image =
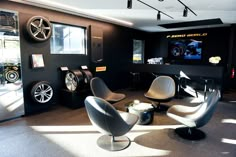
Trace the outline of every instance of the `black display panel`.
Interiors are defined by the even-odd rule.
[[[192,39],[171,39],[173,40],[169,40],[168,45],[168,58],[172,60],[178,60],[176,61],[187,60],[200,60],[202,59],[202,55],[203,51],[202,50],[203,46],[203,42],[202,40]]]

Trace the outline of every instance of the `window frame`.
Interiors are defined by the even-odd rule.
[[[133,44],[132,42],[133,46],[132,61],[133,64],[144,64],[145,60],[144,62],[145,57],[144,59],[145,51],[145,40],[141,39],[134,39],[132,40]],[[142,52],[138,54],[142,55],[141,56],[141,60],[135,60],[135,55],[134,57],[135,53],[135,47],[134,49],[135,45],[134,47],[135,41],[139,41],[143,44],[140,45],[142,45],[141,50],[142,48]]]
[[[55,22],[51,22],[52,28],[53,29],[52,34],[50,41],[50,54],[55,55],[69,55],[67,54],[72,55],[88,55],[88,28],[84,26],[74,25],[63,23]],[[84,45],[83,43],[84,47],[84,52],[82,53],[72,53],[72,51],[64,51],[64,49],[60,52],[64,52],[62,53],[53,51],[55,44],[54,39],[55,41],[54,37],[55,39],[54,31],[55,33],[55,27],[53,26],[58,25],[66,27],[78,28],[83,29],[84,35],[84,40],[83,38]]]

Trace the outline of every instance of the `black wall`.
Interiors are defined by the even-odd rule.
[[[218,66],[223,67],[223,71],[222,84],[225,91],[231,88],[236,88],[236,78],[232,79],[230,78],[232,67],[235,68],[236,64],[236,28],[235,24],[233,25],[226,25],[222,27],[211,28],[197,29],[187,30],[173,31],[161,33],[153,33],[149,34],[148,41],[147,43],[149,43],[146,55],[147,58],[159,57],[163,57],[167,63],[171,63],[177,66],[178,64],[185,65],[198,65],[213,66],[209,62],[209,58],[212,56],[221,56],[221,60]],[[183,61],[181,62],[168,59],[168,38],[166,38],[167,35],[190,34],[198,34],[207,33],[207,36],[199,37],[199,39],[202,39],[204,43],[203,48],[203,52],[202,60],[198,61]],[[191,69],[197,71],[198,66],[194,66],[196,67]]]
[[[148,37],[149,48],[146,55],[150,58],[155,57],[163,57],[168,60],[168,40],[172,40],[168,38],[165,37],[168,35],[190,34],[198,34],[207,33],[207,36],[195,37],[191,37],[193,38],[197,38],[203,40],[203,48],[202,53],[203,55],[201,61],[183,61],[182,64],[188,64],[186,65],[193,64],[206,65],[210,65],[208,59],[213,56],[221,56],[222,59],[219,65],[225,65],[228,63],[229,45],[230,36],[231,30],[231,26],[227,26],[223,27],[213,28],[201,29],[185,30],[177,31],[173,31],[161,33],[158,33],[150,34],[149,39]]]
[[[22,69],[23,83],[24,95],[25,111],[26,115],[41,111],[43,111],[56,104],[60,104],[60,91],[64,86],[64,80],[62,76],[62,72],[58,68],[62,66],[66,66],[70,69],[77,69],[82,65],[87,65],[93,74],[102,78],[112,90],[128,87],[129,81],[127,78],[131,74],[121,71],[132,63],[133,39],[139,38],[140,39],[145,39],[145,33],[143,32],[116,25],[89,19],[59,12],[40,8],[6,1],[0,1],[1,8],[18,11],[19,15],[20,35],[21,51]],[[95,63],[91,62],[90,38],[88,40],[88,55],[60,55],[50,54],[50,41],[42,42],[41,43],[33,41],[26,32],[25,25],[28,19],[36,15],[47,17],[52,22],[62,23],[71,25],[87,27],[88,35],[90,37],[90,26],[94,26],[102,29],[103,33],[103,61],[100,63]],[[43,80],[50,82],[54,90],[54,96],[52,102],[45,104],[38,104],[31,100],[30,92],[33,82],[42,81]],[[45,68],[41,69],[31,69],[31,54],[37,54],[39,53],[44,55]],[[99,72],[95,73],[96,66],[107,66],[107,72]]]
[[[164,57],[165,61],[177,66],[178,64],[185,65],[196,65],[213,66],[209,62],[209,58],[212,56],[221,56],[221,60],[218,66],[223,67],[223,75],[221,80],[222,84],[222,89],[227,90],[232,88],[236,89],[236,78],[232,79],[230,78],[232,67],[236,68],[235,67],[236,61],[236,35],[235,31],[236,27],[235,25],[226,25],[222,27],[211,28],[197,29],[187,30],[173,31],[161,33],[155,33],[149,34],[148,41],[149,44],[147,52],[145,56],[150,58],[157,57]],[[167,35],[186,34],[197,34],[200,33],[207,33],[207,36],[203,37],[199,37],[199,39],[202,39],[204,43],[202,54],[203,52],[202,60],[198,61],[173,61],[168,58],[168,40],[170,40],[166,38]],[[191,71],[198,71],[198,66],[195,66]],[[212,76],[213,78],[216,76]]]

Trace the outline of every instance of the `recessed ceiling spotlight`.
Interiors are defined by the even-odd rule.
[[[158,1],[163,2],[165,0],[160,0]]]

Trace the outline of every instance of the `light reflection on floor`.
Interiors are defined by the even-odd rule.
[[[95,129],[92,125],[84,125],[82,126],[31,126],[32,129],[38,132],[45,137],[49,139],[56,144],[64,148],[64,149],[72,154],[76,155],[89,156],[89,155],[93,156],[97,155],[92,152],[90,152],[86,151],[88,147],[89,146],[97,150],[92,150],[95,152],[100,154],[98,155],[102,155],[106,156],[109,152],[105,151],[97,146],[96,141],[102,134]],[[120,151],[115,153],[115,156],[165,156],[170,154],[172,150],[164,150],[151,148],[143,146],[137,143],[133,142],[131,142],[131,144],[128,148],[128,153],[127,155],[127,151]],[[144,126],[136,125],[127,135],[130,139],[132,141],[137,137],[150,132],[154,130],[159,130],[169,128],[173,128],[173,129],[184,125],[176,125],[156,126],[158,125],[153,126],[149,125],[150,126]],[[136,150],[139,150],[139,153],[137,154]],[[75,141],[79,141],[78,143]],[[80,144],[83,143],[83,145]]]
[[[0,120],[2,120],[15,117],[20,115],[24,115],[24,105],[22,83],[10,83],[8,84],[0,84]]]

